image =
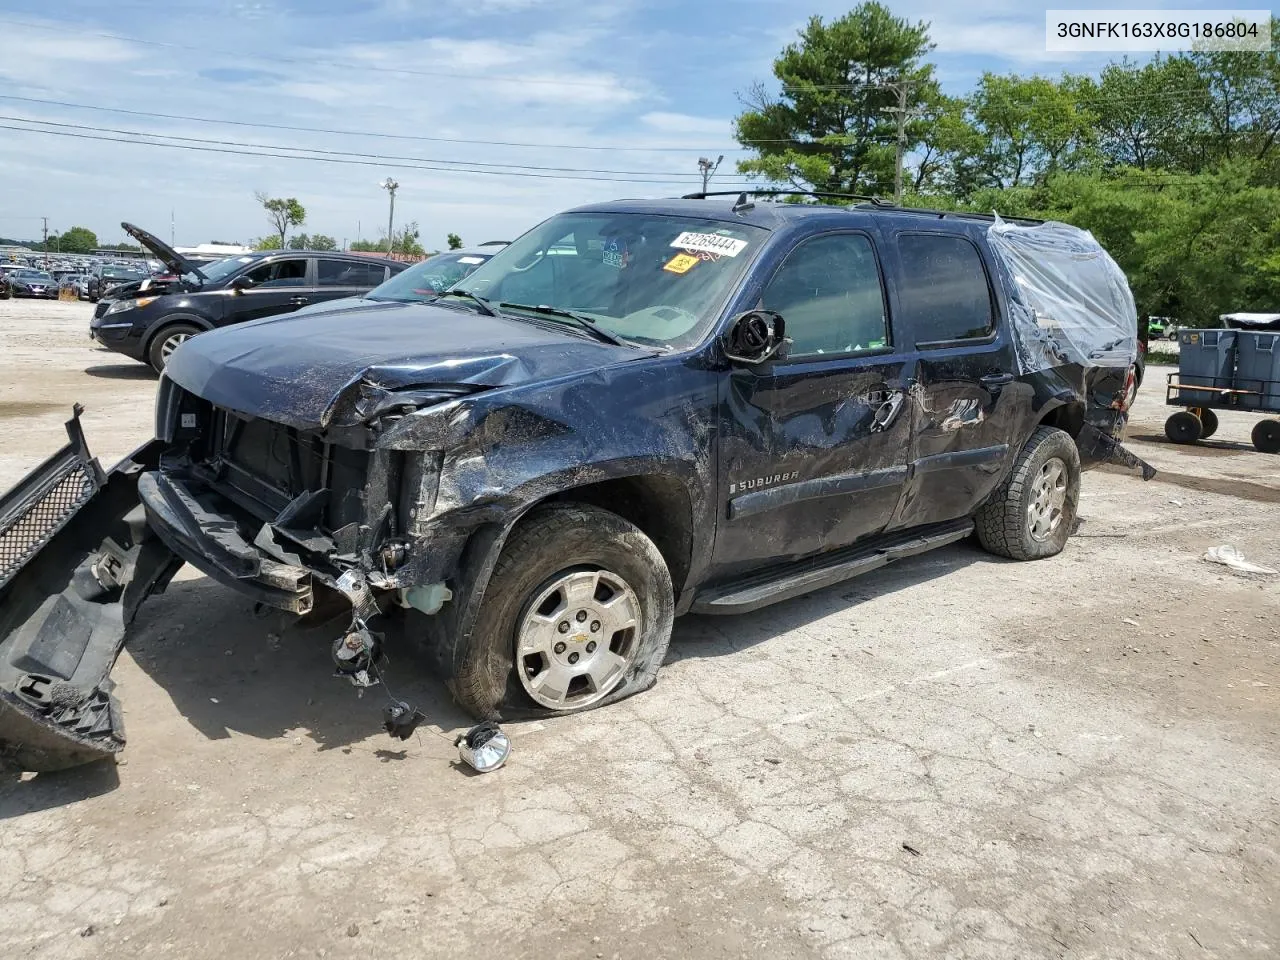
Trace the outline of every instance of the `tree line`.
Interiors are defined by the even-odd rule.
[[[903,204],[1063,220],[1090,230],[1127,271],[1141,315],[1173,316],[1185,323],[1212,324],[1220,313],[1236,310],[1280,310],[1280,63],[1275,52],[1196,52],[1111,63],[1097,75],[1066,74],[1056,77],[985,73],[963,97],[944,94],[928,57],[934,47],[927,22],[899,18],[878,2],[866,2],[836,20],[813,17],[773,63],[774,84],[757,83],[741,96],[745,108],[734,123],[737,140],[753,154],[738,164],[739,172],[782,188],[891,197],[901,132]]]

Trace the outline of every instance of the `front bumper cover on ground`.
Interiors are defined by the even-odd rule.
[[[155,467],[161,446],[156,440],[135,451],[107,474],[89,454],[78,422],[79,407],[67,427],[70,442],[0,500],[0,768],[42,772],[61,769],[111,756],[124,746],[124,731],[109,675],[124,641],[126,627],[147,595],[163,589],[182,562],[149,533],[137,496],[137,480],[147,466]]]

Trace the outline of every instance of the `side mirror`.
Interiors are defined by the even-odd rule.
[[[245,290],[255,286],[255,282],[247,275],[242,275],[235,278],[231,284],[231,288],[237,293],[241,293]]]
[[[754,310],[742,314],[735,318],[724,338],[723,345],[726,356],[732,362],[751,365],[757,365],[772,359],[782,359],[791,341],[786,338],[784,318],[775,312],[760,310]]]

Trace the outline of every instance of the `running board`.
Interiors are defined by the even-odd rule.
[[[700,593],[693,602],[689,612],[704,614],[736,614],[752,612],[771,604],[801,596],[888,565],[896,560],[917,555],[965,538],[973,532],[974,522],[966,519],[875,543],[849,548],[806,560],[768,574],[758,574],[748,579]]]

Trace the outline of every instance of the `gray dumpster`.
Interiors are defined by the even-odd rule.
[[[1245,394],[1238,397],[1238,404],[1245,409],[1280,411],[1280,333],[1242,330],[1237,332],[1237,347],[1238,355],[1235,383],[1237,389],[1252,391],[1262,396]]]
[[[1237,330],[1203,330],[1180,330],[1178,337],[1180,346],[1179,369],[1179,383],[1183,385],[1178,391],[1176,402],[1188,406],[1221,405],[1227,402],[1227,396],[1215,391],[1189,389],[1195,386],[1230,388],[1234,374]]]

